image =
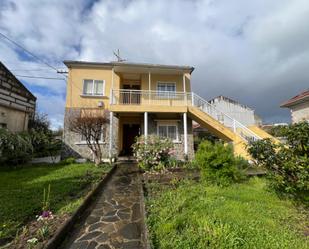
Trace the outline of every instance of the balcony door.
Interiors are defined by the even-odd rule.
[[[124,84],[122,88],[128,91],[124,91],[123,96],[123,104],[140,104],[141,92],[140,92],[136,90],[140,90],[140,85],[130,84]]]

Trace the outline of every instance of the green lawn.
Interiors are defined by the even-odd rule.
[[[26,222],[33,219],[42,210],[43,192],[43,188],[47,189],[49,184],[51,188],[50,195],[50,208],[52,212],[57,214],[73,212],[79,205],[89,190],[93,183],[97,182],[104,174],[110,170],[110,166],[95,167],[93,164],[87,163],[83,164],[59,165],[51,165],[29,166],[18,169],[0,169],[0,239],[7,237],[14,236],[18,228]]]
[[[266,191],[266,183],[264,179],[255,178],[246,183],[238,184],[225,188],[213,186],[208,186],[204,183],[194,183],[190,182],[184,183],[174,189],[167,189],[155,184],[149,186],[149,195],[147,199],[148,223],[150,234],[154,248],[169,249],[242,248],[251,249],[255,248],[302,249],[309,248],[309,237],[304,237],[306,226],[308,230],[308,222],[304,213],[297,210],[288,200],[281,200],[273,193]]]

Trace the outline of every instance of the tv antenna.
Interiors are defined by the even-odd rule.
[[[121,58],[120,54],[120,50],[118,48],[116,53],[114,50],[113,53],[117,59],[118,63],[119,62],[127,61],[125,59]]]

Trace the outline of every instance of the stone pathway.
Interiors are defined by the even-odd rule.
[[[119,166],[110,180],[99,195],[95,203],[90,207],[86,216],[72,233],[70,239],[68,239],[62,248],[69,249],[136,249],[145,248],[143,244],[143,235],[144,223],[142,213],[141,186],[141,182],[137,166],[131,163],[117,165]]]

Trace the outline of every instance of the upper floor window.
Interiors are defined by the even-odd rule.
[[[158,82],[157,86],[158,96],[161,97],[167,98],[171,97],[175,98],[176,96],[176,83],[172,82],[173,83],[167,82]]]
[[[104,94],[104,87],[105,81],[103,80],[99,80],[85,79],[83,83],[83,95],[98,96],[103,96]]]

